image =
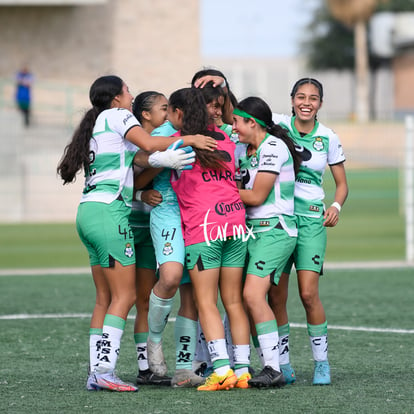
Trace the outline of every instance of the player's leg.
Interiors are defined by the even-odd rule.
[[[278,331],[275,316],[266,299],[267,293],[270,287],[270,276],[262,277],[247,273],[243,294],[244,300],[249,313],[254,321],[258,340],[263,357],[263,370],[248,381],[249,385],[255,387],[276,386],[280,386],[284,385],[283,375],[280,371],[279,360]]]
[[[139,389],[131,384],[124,383],[115,374],[115,370],[120,348],[120,344],[128,313],[135,301],[135,259],[133,243],[133,236],[128,223],[129,210],[122,201],[116,201],[108,205],[104,203],[84,203],[79,206],[77,217],[77,229],[80,237],[89,251],[94,280],[97,285],[97,291],[104,292],[102,302],[106,308],[109,289],[110,295],[110,302],[105,314],[102,327],[102,336],[96,365],[93,372],[94,380],[91,385],[96,389],[106,389],[114,391],[135,391]],[[100,324],[102,319],[102,313],[99,309],[95,316]],[[89,248],[93,245],[93,251]]]
[[[100,265],[93,265],[91,268],[96,291],[96,299],[94,308],[91,319],[89,334],[89,350],[90,360],[88,370],[88,376],[86,388],[89,390],[96,390],[93,385],[94,379],[92,374],[98,363],[98,358],[102,336],[103,325],[105,316],[110,303],[111,297],[108,284],[107,283],[102,269]]]
[[[318,385],[327,385],[331,383],[330,372],[330,368],[328,360],[328,345],[327,324],[325,311],[320,298],[319,291],[319,284],[322,273],[327,241],[327,234],[326,227],[323,226],[323,216],[320,218],[298,217],[299,235],[299,239],[294,258],[297,271],[299,291],[300,297],[305,310],[308,327],[308,332],[314,360],[314,373],[313,384]]]
[[[220,295],[228,318],[230,331],[231,335],[234,364],[234,371],[238,380],[236,386],[238,388],[248,388],[247,382],[251,377],[249,372],[250,360],[250,326],[249,322],[242,298],[242,288],[243,268],[237,267],[222,267],[220,277]]]
[[[306,312],[308,331],[314,362],[314,376],[313,383],[316,385],[326,385],[330,384],[330,368],[328,360],[328,337],[326,315],[321,301],[319,295],[319,281],[320,275],[316,272],[301,270],[298,273],[298,279],[300,296]]]
[[[148,320],[149,332],[147,344],[148,360],[151,371],[160,376],[165,376],[168,370],[162,348],[162,335],[170,314],[175,294],[178,288],[183,274],[184,252],[183,240],[181,230],[180,217],[176,211],[170,212],[166,209],[156,209],[151,210],[150,226],[156,257],[159,264],[159,278],[157,282],[154,286],[150,295]]]
[[[275,315],[278,327],[279,339],[280,368],[287,384],[293,384],[296,380],[296,375],[290,363],[290,345],[289,341],[290,331],[290,326],[288,321],[287,304],[288,296],[289,272],[283,272],[279,280],[278,285],[272,285],[270,289],[268,297],[269,303]],[[291,264],[288,269],[290,273]]]
[[[198,316],[194,300],[192,286],[188,274],[185,270],[185,275],[179,288],[180,294],[180,307],[178,311],[174,328],[176,356],[176,370],[172,380],[172,386],[175,388],[185,388],[198,386],[204,382],[203,378],[193,372],[193,363],[197,339],[197,322]]]

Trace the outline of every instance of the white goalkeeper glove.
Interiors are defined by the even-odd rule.
[[[195,161],[195,153],[191,146],[179,148],[183,143],[183,139],[179,139],[169,146],[167,150],[161,152],[157,151],[149,156],[148,161],[149,165],[154,168],[160,168],[164,167],[179,170],[192,169],[192,165]]]

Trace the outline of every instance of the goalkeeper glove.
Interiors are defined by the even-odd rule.
[[[179,170],[192,169],[192,165],[195,161],[195,153],[191,146],[179,148],[183,143],[183,139],[179,139],[169,146],[166,150],[161,152],[157,151],[150,155],[148,159],[149,165],[154,168],[160,168],[164,167]]]

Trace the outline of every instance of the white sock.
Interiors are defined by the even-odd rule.
[[[224,364],[222,366],[213,368],[218,375],[225,375],[230,368],[228,355],[227,350],[226,342],[224,338],[220,339],[209,341],[207,344],[211,360],[214,366],[214,362],[219,360],[223,360]]]
[[[321,336],[309,336],[310,340],[313,356],[314,361],[326,361],[328,358],[328,339],[327,335],[323,335]]]
[[[258,334],[258,339],[263,355],[263,362],[264,366],[270,366],[277,371],[280,371],[279,358],[279,354],[278,335],[277,331],[259,335]]]
[[[90,361],[89,368],[91,373],[94,370],[98,363],[98,356],[100,349],[100,342],[102,338],[102,330],[100,329],[92,329],[90,330],[89,341],[89,351]],[[100,333],[96,332],[100,331]]]
[[[229,357],[230,367],[234,367],[235,363],[233,351],[233,345],[231,332],[229,320],[227,314],[228,313],[225,313],[223,319],[223,324],[225,331],[225,335],[227,350]]]
[[[248,370],[250,363],[250,345],[233,345],[234,364],[236,377],[238,377],[243,374],[248,372]]]
[[[99,372],[104,372],[113,371],[115,368],[120,350],[120,344],[123,332],[122,330],[116,328],[110,327],[104,327],[104,330],[101,341],[101,349],[99,355],[99,363],[96,370]]]
[[[279,359],[280,365],[285,365],[290,363],[289,348],[289,333],[288,335],[284,335],[279,337]]]

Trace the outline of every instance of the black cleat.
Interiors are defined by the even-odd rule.
[[[159,376],[148,369],[142,371],[140,370],[137,377],[136,382],[139,385],[161,385],[170,386],[171,384],[171,377],[165,376]]]
[[[283,374],[269,366],[265,366],[261,372],[257,375],[249,380],[248,383],[251,387],[261,388],[264,387],[283,387],[286,383]]]

